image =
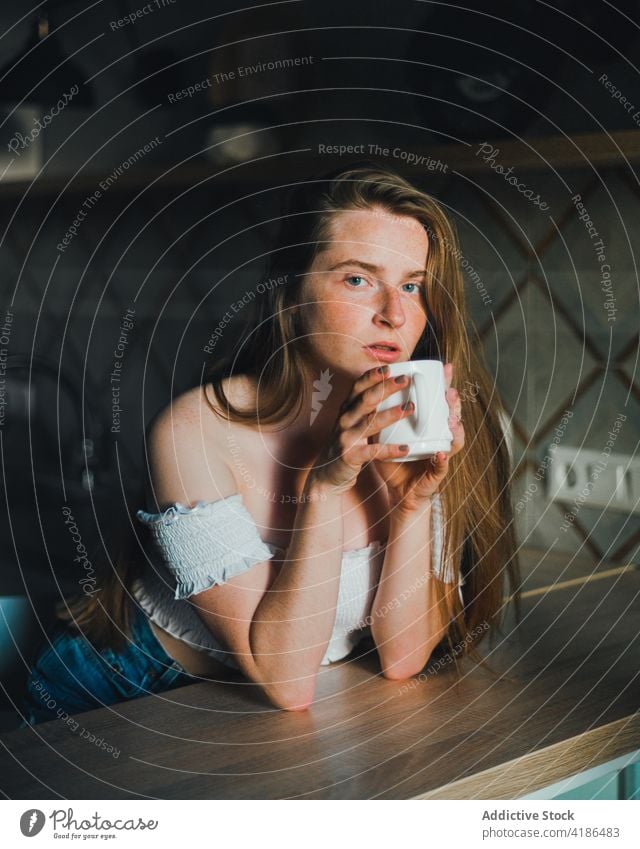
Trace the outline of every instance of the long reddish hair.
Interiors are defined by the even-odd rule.
[[[251,315],[237,348],[206,371],[202,385],[211,385],[220,409],[229,420],[255,427],[259,423],[278,425],[308,402],[309,383],[304,372],[304,316],[296,307],[300,302],[301,282],[320,248],[330,240],[332,217],[347,210],[376,210],[417,219],[427,230],[430,245],[426,262],[425,294],[429,320],[411,358],[453,362],[457,386],[473,385],[474,395],[461,402],[467,440],[464,449],[450,459],[450,470],[441,494],[445,519],[444,556],[452,560],[456,576],[464,576],[463,600],[438,585],[438,603],[449,627],[442,644],[458,666],[458,657],[468,654],[479,663],[484,663],[476,645],[493,630],[500,629],[506,598],[514,599],[519,619],[519,573],[510,494],[510,461],[500,416],[502,408],[493,383],[481,358],[481,346],[468,321],[458,241],[454,226],[437,201],[394,172],[369,162],[303,182],[292,192],[262,281],[285,280],[284,285],[256,287],[262,294],[250,303]],[[129,629],[129,587],[137,572],[134,540],[125,538],[115,571],[92,598],[76,600],[62,616],[73,619],[94,642],[118,646]],[[233,373],[259,378],[261,391],[254,407],[235,408],[224,392],[223,381]],[[206,398],[214,415],[221,414]]]
[[[439,602],[450,626],[444,641],[453,659],[467,653],[482,663],[475,646],[492,630],[500,627],[506,594],[514,600],[519,618],[519,572],[510,494],[510,459],[501,422],[502,405],[480,355],[481,345],[470,326],[467,314],[464,281],[459,260],[461,254],[454,226],[437,201],[394,172],[369,162],[301,183],[291,195],[262,282],[286,279],[286,284],[262,288],[264,294],[252,302],[253,314],[236,349],[205,373],[203,383],[211,385],[219,406],[228,419],[250,425],[279,423],[308,404],[310,387],[304,367],[305,339],[303,312],[298,309],[303,278],[318,252],[330,241],[332,220],[338,213],[351,210],[371,210],[418,219],[429,236],[425,290],[429,320],[411,359],[435,359],[453,363],[457,386],[474,386],[473,396],[463,399],[462,414],[468,441],[464,449],[450,459],[450,470],[441,494],[446,519],[444,557],[452,558],[456,574],[464,576],[463,605],[457,593],[440,593]],[[224,392],[223,381],[232,374],[246,374],[260,381],[260,393],[255,407],[235,408]]]

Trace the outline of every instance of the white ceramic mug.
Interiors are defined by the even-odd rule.
[[[378,442],[385,444],[408,444],[410,448],[408,453],[400,457],[392,458],[391,462],[400,462],[411,461],[431,456],[438,452],[450,452],[453,436],[448,425],[449,408],[447,403],[443,362],[436,360],[417,360],[392,363],[388,365],[389,372],[384,381],[406,374],[410,379],[408,384],[386,398],[378,405],[378,410],[382,411],[407,401],[413,401],[414,405],[413,413],[382,429],[378,436]]]

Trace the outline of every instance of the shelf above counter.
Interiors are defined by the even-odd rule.
[[[151,191],[166,191],[194,186],[211,178],[217,186],[231,189],[254,185],[284,183],[326,170],[341,162],[355,161],[363,156],[319,156],[312,146],[290,154],[279,154],[252,162],[226,166],[217,166],[203,161],[192,164],[143,167],[126,173],[110,186],[109,192],[132,193],[145,188]],[[521,171],[535,171],[547,169],[574,169],[628,167],[640,162],[640,129],[618,131],[546,136],[516,140],[505,138],[489,140],[484,144],[499,151],[499,163],[506,168],[512,167]],[[0,181],[0,196],[9,197],[54,195],[62,192],[74,195],[91,195],[109,175],[106,171],[89,174],[83,173],[71,179],[69,175],[43,177],[34,182],[30,179]],[[486,165],[479,153],[480,142],[425,146],[414,153],[445,163],[449,171],[471,173],[486,170]],[[393,167],[407,176],[423,177],[431,175],[394,158]]]

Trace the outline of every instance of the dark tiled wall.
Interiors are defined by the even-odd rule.
[[[481,299],[473,278],[469,277],[469,306],[483,339],[486,357],[511,417],[516,479],[514,496],[520,540],[525,544],[623,560],[634,557],[639,542],[640,518],[625,513],[582,505],[567,529],[563,514],[572,507],[548,501],[544,479],[539,481],[540,468],[556,435],[561,446],[602,452],[618,416],[623,416],[612,451],[633,456],[638,447],[640,383],[637,370],[639,296],[636,260],[640,240],[635,222],[639,190],[631,169],[608,168],[597,171],[587,162],[584,168],[571,171],[512,171],[550,209],[542,211],[488,165],[486,171],[467,176],[445,191],[446,200],[456,211],[465,257],[478,273],[492,300]],[[611,289],[603,276],[595,246],[600,243],[610,269]],[[586,211],[598,233],[592,236],[578,214]],[[561,421],[566,410],[574,413],[566,422]],[[576,195],[580,195],[583,208],[577,208]]]
[[[454,216],[460,234],[470,313],[482,336],[487,362],[509,411],[515,467],[514,495],[519,535],[523,544],[624,559],[634,555],[640,522],[635,516],[583,506],[569,528],[561,530],[565,508],[547,500],[543,481],[525,499],[565,409],[574,414],[562,432],[561,445],[601,450],[617,414],[627,415],[614,451],[634,454],[638,440],[638,385],[636,373],[638,294],[633,250],[638,246],[637,228],[631,225],[638,191],[622,169],[516,173],[550,208],[543,213],[488,166],[468,176],[434,174],[427,186]],[[97,493],[132,491],[140,484],[143,466],[142,439],[145,425],[171,398],[198,382],[203,368],[212,358],[202,350],[229,303],[254,286],[262,267],[261,255],[268,250],[277,201],[268,195],[238,203],[210,185],[183,194],[111,192],[92,209],[63,253],[57,248],[84,195],[66,197],[61,205],[42,195],[22,206],[19,226],[11,226],[0,257],[6,283],[5,303],[15,312],[9,353],[32,353],[61,368],[84,393],[85,435],[94,441],[93,468]],[[611,267],[613,315],[607,310],[593,244],[571,198],[580,193],[603,241]],[[113,434],[113,372],[119,360],[119,433]],[[232,345],[244,320],[241,311],[216,350]],[[70,461],[68,475],[71,484],[79,484],[79,466]],[[62,400],[67,415],[73,426],[74,402]],[[123,357],[115,357],[121,335]],[[51,412],[35,407],[37,417]]]

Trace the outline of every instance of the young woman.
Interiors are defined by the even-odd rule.
[[[291,711],[311,705],[320,667],[345,658],[365,635],[385,677],[400,680],[419,674],[436,648],[447,646],[454,658],[467,654],[482,662],[475,645],[501,621],[506,576],[513,594],[519,581],[509,495],[509,459],[500,424],[498,397],[467,335],[464,289],[454,228],[436,201],[388,169],[367,162],[304,183],[292,194],[266,274],[246,301],[253,309],[244,335],[227,360],[214,366],[201,385],[179,396],[151,424],[146,445],[149,467],[147,502],[136,511],[132,554],[121,557],[111,577],[93,597],[70,603],[48,649],[36,661],[27,686],[26,723],[166,690],[231,667],[259,686],[273,706]],[[443,360],[453,442],[450,452],[427,460],[399,462],[406,448],[377,442],[379,430],[413,411],[399,406],[376,413],[380,401],[407,384],[407,378],[390,379],[383,364],[413,359]],[[468,381],[477,388],[472,399],[463,399],[455,387]]]

